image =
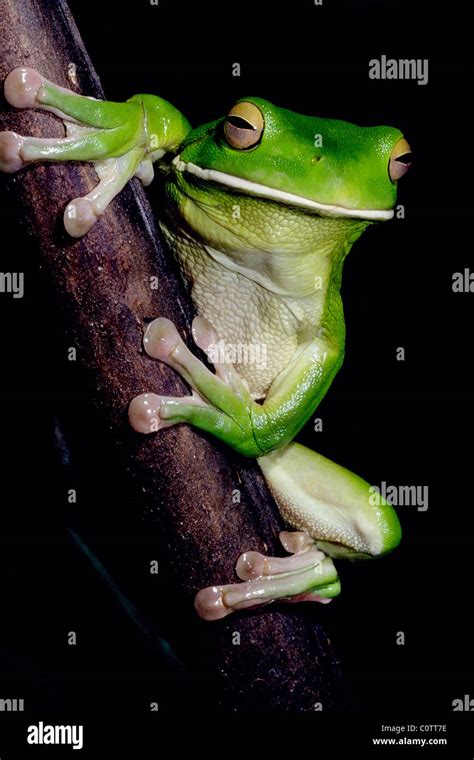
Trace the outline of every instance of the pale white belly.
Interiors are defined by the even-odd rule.
[[[212,259],[204,247],[192,239],[174,235],[169,230],[164,229],[169,244],[176,256],[184,275],[191,287],[191,296],[199,314],[209,320],[224,343],[228,356],[232,357],[241,377],[245,379],[254,398],[263,397],[276,376],[290,363],[298,344],[298,336],[305,314],[301,313],[296,305],[275,295],[244,275],[226,268]]]

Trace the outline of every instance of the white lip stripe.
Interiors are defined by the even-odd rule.
[[[324,215],[331,216],[356,218],[381,221],[391,219],[394,214],[394,210],[358,209],[348,209],[338,206],[319,203],[288,192],[270,188],[226,173],[211,169],[204,169],[192,163],[182,161],[179,155],[173,159],[173,163],[177,170],[182,172],[186,171],[201,179],[218,183],[254,195],[272,200],[283,201],[289,204],[317,211]]]

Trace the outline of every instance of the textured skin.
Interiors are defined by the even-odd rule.
[[[238,273],[224,268],[211,258],[203,245],[196,241],[178,237],[167,231],[168,241],[179,261],[183,272],[192,286],[192,298],[199,313],[211,322],[226,344],[265,345],[267,357],[265,366],[239,362],[235,364],[241,377],[246,381],[253,398],[262,398],[276,375],[287,366],[297,347],[297,337],[298,321],[282,298],[272,298],[261,286]]]
[[[192,297],[199,313],[212,323],[221,339],[231,344],[262,345],[266,348],[266,367],[260,368],[254,364],[236,363],[239,373],[247,382],[254,398],[263,398],[278,374],[288,366],[300,344],[313,340],[330,315],[328,293],[331,285],[338,286],[342,261],[353,240],[359,236],[368,223],[360,221],[322,218],[285,205],[200,184],[198,193],[178,174],[168,181],[166,188],[166,202],[169,210],[162,228],[191,288]],[[212,256],[219,251],[226,257],[218,262]],[[240,218],[234,219],[233,211],[238,206]],[[337,330],[344,326],[330,325]]]
[[[295,502],[294,494],[286,490],[280,490],[273,485],[271,480],[268,481],[270,489],[277,503],[281,515],[284,521],[296,529],[302,530],[316,539],[323,537],[325,541],[340,544],[344,546],[350,546],[358,552],[370,554],[368,542],[362,535],[358,535],[354,530],[349,530],[345,520],[335,509],[327,510],[315,509],[314,503],[307,503]]]
[[[355,558],[359,556],[379,556],[392,550],[399,542],[401,534],[396,513],[390,505],[385,504],[379,509],[370,505],[370,486],[362,478],[319,454],[293,442],[282,453],[277,452],[260,460],[260,465],[285,521],[296,528],[303,529],[316,539],[318,548],[335,556]],[[295,479],[292,475],[296,471],[300,477]]]
[[[260,97],[242,98],[256,104],[263,113],[265,126],[261,141],[255,150],[237,151],[231,148],[224,138],[220,120],[191,131],[180,148],[181,159],[204,167],[214,169],[274,188],[287,190],[314,201],[356,209],[391,209],[396,200],[396,185],[389,180],[387,168],[392,149],[403,134],[397,129],[389,126],[361,127],[344,121],[307,116],[277,107]]]

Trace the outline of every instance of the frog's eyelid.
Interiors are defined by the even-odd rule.
[[[409,164],[413,161],[411,152],[408,152],[396,158],[395,161],[405,164]]]
[[[230,115],[226,117],[226,121],[236,128],[241,129],[246,129],[256,131],[257,127],[253,125],[241,116],[234,115],[230,114]]]

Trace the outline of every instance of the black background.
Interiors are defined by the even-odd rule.
[[[472,488],[472,293],[452,293],[452,275],[472,262],[472,119],[468,116],[472,74],[470,43],[464,40],[465,20],[453,5],[442,9],[402,2],[343,2],[267,4],[199,3],[188,9],[178,2],[90,3],[71,0],[71,8],[109,99],[122,100],[137,92],[153,92],[171,101],[196,125],[219,117],[242,95],[258,95],[295,111],[367,124],[385,123],[401,128],[415,153],[414,168],[400,184],[399,202],[404,204],[407,218],[373,226],[363,235],[346,260],[342,290],[347,326],[346,362],[316,415],[323,418],[324,433],[304,432],[307,444],[374,483],[429,486],[429,510],[400,507],[404,543],[392,556],[373,563],[339,566],[344,593],[332,604],[308,613],[323,622],[340,656],[345,677],[340,710],[357,714],[361,724],[376,713],[386,721],[447,722],[453,699],[474,694],[471,623],[474,531]],[[144,710],[149,701],[160,701],[160,715],[206,708],[206,686],[178,675],[110,593],[72,542],[66,526],[74,526],[86,539],[137,608],[140,619],[160,630],[158,582],[149,578],[148,563],[153,554],[134,507],[124,496],[124,483],[88,404],[89,393],[79,366],[67,361],[61,321],[38,266],[34,245],[23,239],[16,212],[2,203],[2,228],[10,235],[2,247],[2,271],[25,271],[25,299],[0,295],[2,374],[0,380],[4,449],[1,481],[0,596],[1,601],[0,660],[3,693],[26,697],[46,712],[96,715],[107,708]],[[429,58],[429,84],[423,87],[412,81],[370,81],[367,61],[383,54],[396,58]],[[61,465],[53,429],[57,418],[71,425],[71,465]],[[66,490],[76,486],[80,497],[78,505],[67,505]],[[76,629],[81,646],[67,647],[66,633]],[[241,78],[230,75],[233,61],[241,64]],[[395,360],[398,346],[405,347],[406,361]],[[405,632],[406,646],[395,644],[398,631]]]

